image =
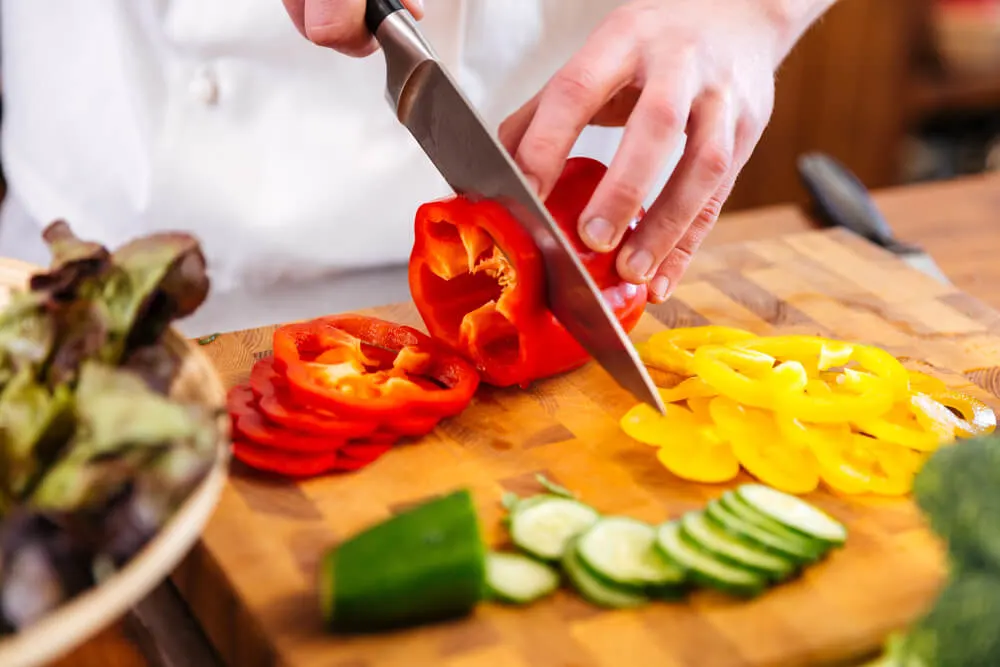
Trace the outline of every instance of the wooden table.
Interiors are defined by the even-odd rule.
[[[919,243],[932,255],[942,269],[959,288],[1000,310],[1000,250],[1000,175],[985,175],[936,184],[905,187],[880,192],[875,198],[901,240]],[[123,621],[52,667],[156,667],[156,661],[143,655],[152,645],[151,638],[136,623]],[[706,243],[710,246],[801,231],[814,227],[807,215],[795,207],[780,206],[724,216]],[[168,606],[167,601],[151,600],[146,606],[147,612]],[[168,594],[159,590],[157,596]]]

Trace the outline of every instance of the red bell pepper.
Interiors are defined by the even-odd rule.
[[[346,313],[280,327],[273,335],[275,369],[285,377],[291,394],[297,402],[353,420],[369,420],[415,434],[429,431],[439,419],[457,414],[466,408],[479,384],[479,375],[471,364],[457,353],[414,328],[371,317]]]
[[[316,435],[322,435],[343,438],[354,438],[370,435],[376,431],[378,423],[368,420],[356,420],[344,419],[331,412],[305,407],[297,404],[290,394],[284,377],[275,370],[273,357],[258,360],[251,369],[250,386],[257,400],[260,411],[271,421],[288,428]]]
[[[276,370],[273,356],[256,361],[251,371],[250,386],[257,400],[257,407],[268,420],[287,428],[310,434],[346,438],[371,438],[377,435],[383,438],[388,435],[405,436],[419,436],[430,432],[439,421],[437,417],[416,417],[393,419],[387,423],[363,419],[348,419],[330,411],[308,406],[296,401],[290,392],[285,377]]]
[[[458,350],[474,362],[485,382],[496,386],[529,385],[532,381],[581,367],[590,357],[548,309],[543,258],[531,237],[503,206],[491,201],[474,202],[458,196],[423,204],[416,213],[415,240],[409,264],[409,281],[412,298],[430,334]],[[647,286],[624,282],[615,269],[616,252],[596,253],[585,246],[576,231],[579,217],[607,169],[602,163],[588,158],[570,158],[545,205],[570,241],[625,330],[630,331],[640,319],[647,301]]]
[[[255,469],[296,477],[307,477],[331,472],[357,470],[375,461],[392,448],[399,436],[395,434],[374,433],[364,438],[350,439],[303,433],[269,421],[260,410],[259,402],[249,385],[243,384],[230,389],[227,402],[233,425],[233,454],[236,459]]]

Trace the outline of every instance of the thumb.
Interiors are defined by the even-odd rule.
[[[366,0],[283,0],[286,10],[301,34],[315,44],[333,49],[343,54],[355,57],[363,57],[375,52],[379,46],[365,25],[364,19]],[[422,0],[403,0],[402,4],[418,21],[424,16]]]

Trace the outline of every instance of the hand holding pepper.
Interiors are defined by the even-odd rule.
[[[586,125],[625,126],[624,137],[606,175],[579,220],[581,235],[591,249],[606,252],[614,250],[686,131],[688,141],[678,166],[631,239],[618,251],[617,268],[626,281],[649,284],[650,300],[659,303],[669,295],[716,220],[736,178],[760,138],[772,111],[775,69],[802,33],[835,0],[632,0],[610,14],[591,35],[586,43],[538,94],[506,120],[500,131],[502,141],[545,199],[552,188],[573,145]]]

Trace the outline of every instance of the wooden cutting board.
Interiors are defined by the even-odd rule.
[[[174,579],[229,666],[346,667],[607,667],[632,666],[789,667],[844,661],[875,649],[888,631],[903,626],[930,603],[943,578],[941,553],[910,500],[843,500],[820,490],[809,498],[849,525],[849,545],[798,580],[748,603],[707,592],[694,595],[687,603],[657,603],[635,611],[602,611],[565,592],[524,610],[484,605],[467,620],[386,635],[352,639],[327,636],[321,629],[314,589],[315,568],[322,552],[340,539],[426,498],[460,486],[472,487],[490,543],[502,542],[500,497],[505,490],[525,493],[539,490],[533,476],[539,472],[576,491],[597,509],[657,523],[703,504],[732,485],[697,485],[678,480],[658,464],[651,450],[620,433],[617,420],[635,402],[593,363],[578,371],[539,383],[527,391],[482,389],[468,410],[419,442],[399,448],[361,472],[296,484],[265,478],[237,466],[202,540]],[[759,333],[811,333],[876,344],[1000,409],[1000,315],[973,299],[911,270],[890,255],[842,231],[809,233],[703,251],[670,303],[652,308],[632,336],[639,342],[661,328],[713,323],[743,327]],[[255,358],[269,351],[271,328],[222,335],[204,348],[217,364],[226,383],[242,382]],[[418,324],[411,305],[373,309],[379,316]]]

